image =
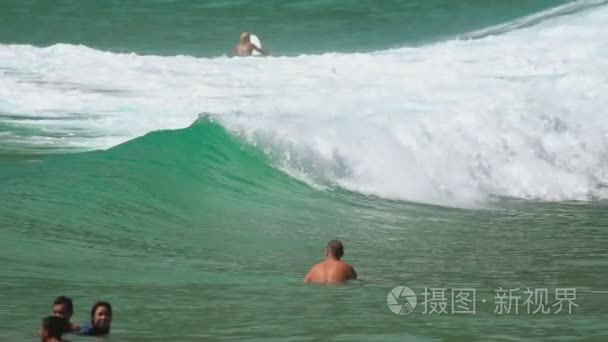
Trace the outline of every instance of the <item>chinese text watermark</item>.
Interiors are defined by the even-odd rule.
[[[431,315],[464,314],[476,314],[479,305],[494,305],[493,313],[497,315],[516,315],[523,314],[530,315],[553,314],[571,314],[580,305],[576,303],[576,288],[510,288],[499,287],[493,291],[493,295],[487,295],[492,299],[478,298],[476,288],[425,287],[421,293],[420,304],[416,294],[412,289],[406,286],[398,286],[390,290],[387,296],[387,305],[391,312],[400,315],[405,315],[415,311],[418,303],[422,314]]]

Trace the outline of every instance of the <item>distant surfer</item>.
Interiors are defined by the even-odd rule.
[[[328,242],[325,252],[326,259],[324,261],[314,265],[305,277],[303,281],[310,283],[343,283],[348,280],[357,279],[357,274],[353,267],[345,262],[341,261],[344,251],[343,244],[337,240],[332,240]]]
[[[267,53],[262,49],[251,42],[251,34],[247,32],[241,33],[239,41],[235,47],[236,55],[242,57],[251,56],[255,50],[262,55],[267,55]]]

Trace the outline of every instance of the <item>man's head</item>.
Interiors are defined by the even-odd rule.
[[[240,42],[242,43],[246,43],[250,42],[250,33],[246,32],[242,32],[240,36]]]
[[[58,339],[60,340],[63,334],[65,325],[65,319],[55,316],[46,316],[42,321],[40,333],[41,340],[45,341],[52,338]]]
[[[64,296],[58,296],[54,301],[52,307],[52,312],[53,316],[54,316],[68,320],[70,319],[73,313],[73,306],[71,298]]]
[[[339,259],[343,256],[344,252],[343,245],[339,240],[332,240],[328,242],[326,250],[326,256],[331,257],[338,259]]]

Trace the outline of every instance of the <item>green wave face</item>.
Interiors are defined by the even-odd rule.
[[[2,218],[10,233],[47,240],[49,232],[64,235],[64,242],[74,247],[65,252],[68,259],[74,259],[78,267],[70,269],[69,273],[82,279],[97,278],[99,274],[85,272],[95,253],[82,251],[93,245],[97,249],[107,252],[113,263],[147,263],[150,258],[172,255],[179,250],[204,250],[208,253],[218,248],[220,255],[226,241],[241,247],[239,253],[257,253],[260,248],[269,247],[266,232],[277,234],[283,230],[296,236],[320,229],[313,222],[325,220],[346,205],[333,201],[333,194],[315,190],[270,165],[262,152],[244,143],[216,123],[205,119],[182,130],[155,132],[105,151],[49,156],[33,160],[36,156],[3,156]],[[151,280],[175,282],[175,278],[134,272],[119,275],[134,282]],[[32,257],[42,261],[46,254],[37,249]],[[54,278],[53,269],[43,270],[46,276]],[[63,279],[65,272],[55,276]]]

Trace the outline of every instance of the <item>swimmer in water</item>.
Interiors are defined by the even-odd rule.
[[[94,304],[91,310],[91,316],[90,323],[83,326],[79,331],[79,335],[93,336],[97,336],[109,334],[111,326],[112,318],[112,308],[109,302],[99,301]]]
[[[40,332],[41,342],[62,342],[62,335],[63,335],[66,322],[65,319],[57,316],[46,316],[42,321]]]
[[[246,32],[241,33],[239,41],[235,47],[235,51],[237,56],[245,57],[252,55],[253,51],[257,51],[264,56],[268,54],[262,49],[258,47],[250,41],[250,33]]]
[[[315,283],[328,284],[343,283],[348,280],[352,280],[357,279],[357,274],[353,267],[345,262],[341,261],[344,251],[343,244],[337,240],[332,240],[328,242],[325,252],[326,259],[318,264],[314,265],[303,280],[308,283]]]
[[[64,332],[73,332],[79,330],[79,326],[70,322],[71,317],[73,314],[73,303],[70,297],[63,296],[59,296],[53,301],[52,308],[52,315],[61,318],[65,323]]]

